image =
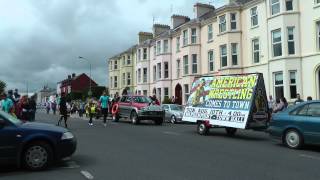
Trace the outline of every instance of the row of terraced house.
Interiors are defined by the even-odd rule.
[[[195,77],[203,75],[213,76],[227,74],[253,73],[258,72],[263,73],[267,94],[277,98],[284,96],[290,101],[295,101],[297,92],[305,99],[309,95],[316,99],[320,99],[320,0],[230,0],[227,4],[217,9],[213,6],[208,4],[196,3],[194,7],[195,19],[179,15],[171,15],[171,26],[159,24],[153,24],[153,33],[143,32],[138,33],[138,43],[127,50],[107,60],[109,69],[108,79],[111,96],[117,93],[121,94],[125,89],[134,94],[155,95],[162,100],[166,97],[170,98],[174,95],[180,104],[186,104],[192,83]]]

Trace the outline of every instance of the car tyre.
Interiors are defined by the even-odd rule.
[[[300,149],[303,145],[303,138],[301,134],[296,130],[294,129],[289,129],[291,130],[287,130],[284,135],[283,142],[288,148],[295,149]]]
[[[198,122],[197,130],[198,134],[203,135],[207,135],[209,131],[209,127],[207,127],[205,123],[201,122],[199,124]]]
[[[237,128],[226,127],[225,129],[228,136],[234,136],[237,130]]]
[[[134,111],[132,111],[130,117],[130,121],[131,119],[132,124],[136,125],[139,124],[138,116],[136,112]]]
[[[23,163],[24,167],[30,170],[34,171],[38,171],[43,170],[49,167],[51,164],[53,160],[53,152],[52,148],[48,143],[40,141],[39,141],[29,144],[24,150],[22,158],[23,158]]]
[[[172,124],[176,124],[177,122],[176,118],[173,114],[170,119],[170,121]]]

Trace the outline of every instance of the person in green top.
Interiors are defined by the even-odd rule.
[[[14,105],[13,101],[5,94],[3,94],[3,100],[1,106],[3,111],[7,113],[11,113],[11,111]]]
[[[109,99],[109,95],[108,97],[106,93],[105,90],[99,100],[101,108],[102,113],[104,118],[104,126],[106,126],[106,120],[108,115]]]

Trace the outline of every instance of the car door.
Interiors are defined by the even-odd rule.
[[[312,143],[320,143],[320,103],[313,103],[309,104],[306,118],[303,126],[305,133],[306,138],[305,141]]]
[[[2,125],[0,127],[0,162],[4,162],[7,163],[15,159],[16,159],[17,154],[19,145],[19,139],[18,128],[12,124],[7,120],[4,117],[0,116],[0,120]]]
[[[170,106],[168,105],[164,105],[162,106],[165,111],[165,119],[168,120],[169,120],[171,115],[170,110]]]
[[[127,117],[129,117],[132,109],[133,108],[132,105],[132,97],[130,96],[128,96],[126,100],[126,102],[124,106],[124,113],[125,113]]]
[[[119,105],[119,110],[120,116],[123,116],[121,117],[125,116],[124,112],[126,111],[124,111],[125,109],[125,108],[127,96],[123,96],[120,100]]]

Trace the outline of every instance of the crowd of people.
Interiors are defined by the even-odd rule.
[[[287,101],[285,97],[278,98],[274,101],[273,97],[270,94],[268,103],[268,107],[270,111],[270,112],[275,113],[285,110],[287,108],[288,108],[289,103]],[[293,104],[295,105],[300,103],[304,102],[303,98],[302,100],[300,94],[297,94],[296,97],[296,99]],[[311,101],[313,97],[309,96],[307,97],[307,101]]]
[[[1,101],[0,106],[1,110],[10,114],[24,121],[34,121],[35,119],[35,114],[37,109],[36,106],[36,101],[35,96],[28,97],[28,95],[21,96],[18,92],[18,89],[15,89],[13,93],[13,90],[8,90],[8,92],[6,93],[1,94]]]

